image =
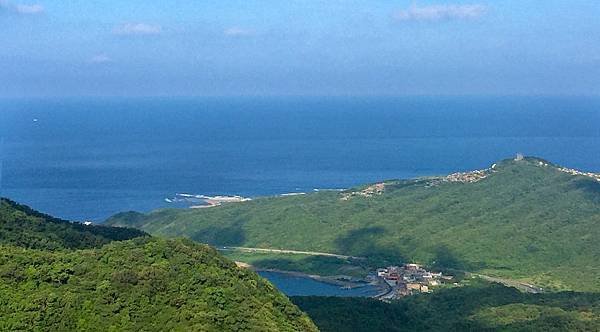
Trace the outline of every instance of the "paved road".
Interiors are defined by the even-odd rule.
[[[307,251],[302,251],[283,249],[273,249],[261,248],[239,247],[230,247],[220,247],[216,249],[226,251],[242,251],[246,252],[269,253],[297,254],[311,255],[314,256],[320,256],[333,257],[341,259],[354,259],[361,260],[365,259],[364,257],[350,256],[330,253]]]
[[[394,297],[393,287],[388,284],[383,278],[379,277],[377,277],[379,284],[380,284],[384,285],[385,289],[385,290],[378,294],[374,296],[373,297],[373,298],[386,301]]]

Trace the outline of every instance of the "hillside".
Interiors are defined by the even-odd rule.
[[[307,331],[316,330],[308,318],[270,284],[252,272],[237,268],[235,264],[221,257],[212,248],[187,241],[171,241],[145,238],[107,244],[100,249],[56,252],[41,251],[9,246],[0,246],[0,330],[127,330],[131,331],[174,330],[218,331],[233,330],[258,330]]]
[[[86,225],[63,220],[41,213],[31,208],[1,197],[0,202],[0,244],[11,244],[28,248],[52,250],[61,248],[76,249],[99,247],[112,241],[125,240],[148,235],[144,232],[131,228],[108,227],[101,225]]]
[[[139,231],[106,227],[95,227],[73,224],[40,214],[28,208],[9,201],[2,201],[0,243],[0,330],[77,331],[244,331],[317,331],[309,318],[268,282],[251,271],[238,268],[211,248],[188,240],[164,240],[142,235]],[[130,240],[123,239],[138,235]],[[69,249],[81,247],[90,249]]]
[[[452,268],[523,280],[556,290],[565,289],[588,291],[600,291],[600,245],[600,182],[595,178],[573,172],[538,158],[526,158],[522,160],[505,160],[486,170],[443,177],[390,181],[341,192],[322,192],[299,196],[262,198],[251,201],[198,210],[161,210],[145,215],[131,212],[119,214],[108,220],[106,224],[136,227],[153,234],[170,237],[185,236],[197,241],[215,245],[306,250],[367,257],[376,262],[390,261],[395,262],[412,261],[443,268]]]
[[[310,315],[322,332],[352,331],[356,332],[399,331],[569,331],[600,331],[600,295],[596,293],[578,293],[570,292],[539,294],[527,294],[502,285],[476,281],[468,287],[446,289],[430,294],[421,294],[404,298],[390,304],[367,298],[313,297],[293,297],[293,302]]]

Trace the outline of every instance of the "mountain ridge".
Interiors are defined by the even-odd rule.
[[[40,213],[26,206],[2,199],[0,207],[0,330],[87,331],[233,331],[250,330],[273,331],[318,331],[312,321],[271,284],[250,270],[238,268],[235,263],[219,255],[214,248],[185,239],[169,240],[152,237],[139,230],[73,223]]]
[[[7,243],[34,249],[43,249],[50,250],[66,248],[71,249],[80,249],[98,247],[113,241],[129,240],[133,238],[149,236],[149,234],[133,228],[121,227],[109,227],[105,225],[85,224],[65,220],[45,214],[6,198],[0,198],[0,244]]]
[[[519,157],[498,162],[478,181],[442,181],[449,176],[386,181],[381,192],[371,184],[340,192],[322,192],[299,196],[259,198],[253,201],[200,210],[161,210],[147,214],[130,213],[135,221],[130,224],[125,213],[106,220],[109,225],[135,226],[150,233],[170,237],[185,237],[214,245],[318,251],[371,258],[380,262],[396,262],[413,261],[441,268],[452,268],[517,279],[541,285],[550,289],[600,290],[600,266],[595,257],[600,256],[600,249],[594,244],[600,242],[600,182],[594,177],[568,173],[567,169],[536,157]],[[374,192],[368,195],[356,195],[343,199],[349,193],[368,189]]]

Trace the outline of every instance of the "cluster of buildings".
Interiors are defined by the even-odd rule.
[[[562,172],[576,176],[583,176],[588,177],[600,182],[600,174],[596,173],[579,171],[579,170],[567,168],[565,167],[557,167],[557,170]],[[546,167],[550,164],[540,161],[539,160],[538,165],[542,167]]]
[[[444,276],[441,272],[435,273],[426,270],[417,264],[405,264],[402,266],[392,266],[385,268],[381,268],[377,270],[377,276],[385,281],[391,288],[390,296],[391,298],[411,295],[415,293],[427,293],[431,291],[431,287],[438,286],[445,280],[447,281],[452,279],[452,276]]]
[[[495,172],[496,164],[494,164],[489,168],[480,170],[476,170],[467,172],[458,172],[450,174],[446,176],[429,178],[426,187],[436,186],[442,183],[447,182],[472,183],[477,182],[487,177],[491,174]]]
[[[461,172],[453,173],[444,177],[443,180],[447,182],[456,182],[471,183],[479,181],[487,177],[490,173],[489,168],[484,170],[477,170],[469,172]]]
[[[565,168],[566,167],[561,167],[557,170],[573,175],[584,176],[592,178],[600,182],[600,174],[588,172],[584,172],[573,169]]]
[[[343,193],[342,196],[341,200],[347,200],[351,198],[352,197],[358,196],[363,197],[371,197],[375,195],[380,195],[384,193],[385,187],[386,184],[382,182],[383,183],[378,183],[371,185],[360,191],[356,191],[347,193]]]

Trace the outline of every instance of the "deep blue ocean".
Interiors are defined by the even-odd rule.
[[[237,194],[247,196],[272,195],[291,192],[309,192],[316,188],[344,188],[376,180],[440,174],[486,167],[498,160],[520,153],[538,156],[569,167],[600,172],[600,98],[514,97],[480,98],[476,97],[352,98],[295,98],[251,98],[39,99],[0,100],[0,136],[4,141],[0,148],[2,164],[1,194],[47,213],[72,220],[102,220],[117,212],[127,210],[147,211],[176,204],[164,201],[178,193],[208,194]]]

